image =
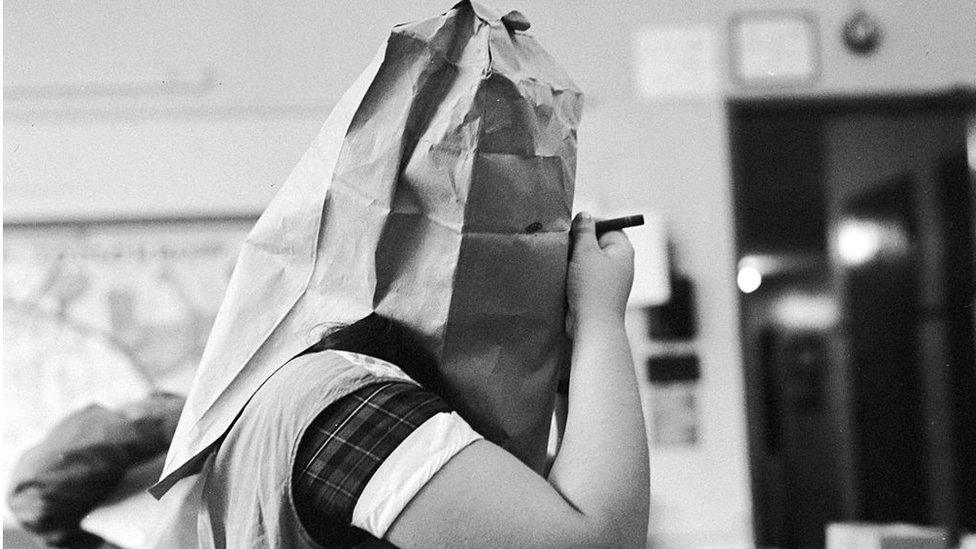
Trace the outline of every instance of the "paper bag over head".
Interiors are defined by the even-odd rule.
[[[529,24],[516,13],[504,17],[476,3],[462,2],[441,16],[395,27],[377,57],[339,101],[321,131],[247,238],[217,317],[171,447],[161,481],[152,490],[158,497],[181,478],[196,472],[258,388],[280,367],[314,343],[328,330],[376,312],[409,328],[435,360],[446,397],[477,430],[538,470],[543,462],[558,369],[566,343],[564,334],[565,280],[576,161],[576,133],[583,97],[569,78],[524,30]]]

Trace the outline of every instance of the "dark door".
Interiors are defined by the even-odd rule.
[[[758,544],[788,547],[822,547],[825,524],[837,520],[901,521],[973,529],[976,473],[976,375],[973,276],[973,178],[966,160],[968,126],[974,95],[956,95],[845,100],[733,102],[730,107],[739,267],[762,281],[742,287],[741,302],[755,523]]]

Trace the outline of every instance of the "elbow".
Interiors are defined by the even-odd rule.
[[[647,547],[648,514],[646,512],[639,516],[635,512],[634,515],[619,523],[613,525],[614,535],[614,547],[629,548],[643,548]]]
[[[622,498],[615,502],[613,513],[605,516],[601,526],[605,536],[611,539],[613,547],[632,548],[644,548],[648,546],[648,532],[650,497],[648,468],[640,467],[635,474],[633,492],[626,498]]]
[[[642,518],[636,518],[629,524],[621,528],[621,533],[618,547],[646,548],[648,545],[648,518],[646,512]]]
[[[634,549],[647,547],[648,514],[646,506],[637,506],[637,509],[630,509],[626,512],[620,513],[610,516],[602,516],[588,517],[589,527],[589,534],[582,546],[591,547],[618,548]]]

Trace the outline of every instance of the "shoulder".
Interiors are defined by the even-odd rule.
[[[298,356],[289,363],[300,368],[304,366],[314,366],[318,368],[330,368],[334,375],[344,374],[373,377],[377,381],[402,381],[415,384],[417,383],[398,366],[389,362],[366,355],[347,351],[331,350],[326,350]]]
[[[437,395],[414,383],[398,381],[385,381],[365,386],[328,406],[312,423],[303,435],[293,465],[292,480],[295,506],[301,521],[315,539],[332,539],[350,527],[358,528],[380,538],[412,498],[451,457],[472,442],[481,438]]]
[[[238,436],[258,439],[270,443],[281,438],[297,440],[317,415],[354,393],[379,384],[392,383],[409,387],[419,386],[397,366],[368,356],[349,352],[328,350],[299,356],[275,371],[261,386],[244,408],[228,435],[228,441]]]

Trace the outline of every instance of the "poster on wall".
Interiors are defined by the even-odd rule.
[[[64,415],[94,402],[110,408],[140,398],[155,390],[183,393],[188,391],[240,248],[256,218],[244,217],[224,219],[62,223],[5,225],[3,235],[3,397],[4,429],[3,483],[18,453],[38,440]]]

